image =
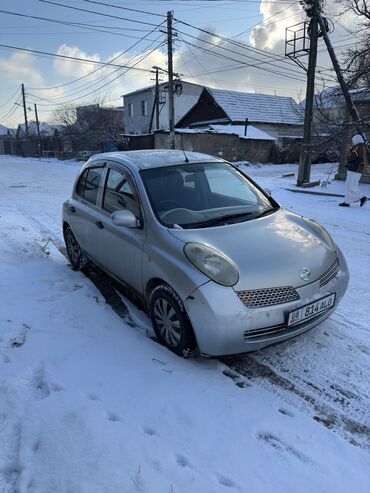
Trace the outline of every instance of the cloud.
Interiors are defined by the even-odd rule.
[[[285,28],[302,21],[302,14],[303,10],[298,3],[282,8],[283,4],[279,3],[266,2],[262,0],[260,7],[260,11],[263,17],[263,21],[261,25],[254,27],[250,35],[250,42],[252,46],[261,49],[273,49],[285,36]]]
[[[7,58],[0,59],[0,70],[3,77],[7,75],[13,78],[16,78],[27,83],[31,83],[34,85],[44,85],[44,80],[42,74],[36,67],[37,65],[37,61],[33,55],[26,53],[17,53],[12,54]]]
[[[302,6],[298,3],[282,8],[283,4],[271,2],[270,0],[261,0],[260,11],[263,17],[262,23],[252,29],[250,36],[250,42],[252,46],[261,49],[274,50],[278,46],[282,46],[285,39],[285,28],[304,21],[306,17]],[[341,14],[341,24],[345,24],[350,28],[354,27],[357,20],[355,15],[350,11],[343,13],[343,4],[335,0],[327,0],[324,7],[324,14],[331,18],[335,18]],[[331,36],[334,41],[338,38],[338,30],[336,29]]]
[[[53,63],[57,74],[61,75],[64,77],[69,77],[78,78],[84,76],[95,69],[97,66],[97,64],[91,63],[86,63],[76,62],[72,60],[64,59],[60,58],[56,58]],[[63,44],[57,49],[57,54],[65,56],[88,59],[96,61],[101,61],[99,54],[94,54],[90,55],[85,52],[79,48],[75,46],[68,46],[67,44]]]

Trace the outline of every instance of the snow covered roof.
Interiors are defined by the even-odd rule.
[[[255,140],[264,140],[275,141],[276,139],[269,134],[251,125],[247,125],[247,135],[245,136],[245,125],[210,125],[209,128],[217,133],[221,133],[236,134],[241,138]]]
[[[219,125],[211,124],[207,127],[199,128],[179,128],[175,129],[175,133],[190,134],[209,133],[230,134],[239,136],[240,138],[254,140],[260,140],[275,141],[276,139],[269,134],[251,125],[248,125],[247,130],[247,136],[244,135],[245,131],[245,125]]]
[[[247,118],[252,122],[291,124],[299,125],[303,123],[298,106],[294,99],[290,97],[231,91],[220,89],[206,88],[217,103],[225,112],[232,122],[243,121]]]
[[[10,130],[6,127],[0,124],[0,135],[8,135],[8,130]]]
[[[325,89],[320,93],[315,95],[315,107],[320,108],[333,108],[343,106],[346,104],[342,91],[340,86],[333,86]],[[363,88],[351,89],[349,92],[354,102],[359,101],[370,101],[370,87],[361,87]],[[305,107],[305,99],[300,104],[300,106],[303,110]]]

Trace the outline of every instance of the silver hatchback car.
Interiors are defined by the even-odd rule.
[[[111,276],[128,286],[142,297],[148,309],[158,339],[171,350],[180,355],[187,355],[198,349],[202,354],[221,355],[252,351],[296,336],[316,326],[332,314],[347,289],[349,275],[345,259],[327,231],[316,222],[284,209],[267,193],[239,169],[221,159],[200,153],[164,150],[150,150],[95,154],[82,168],[76,180],[71,197],[63,205],[63,230],[68,255],[73,269],[82,269],[90,260]]]

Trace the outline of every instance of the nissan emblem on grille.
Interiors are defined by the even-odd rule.
[[[306,281],[310,280],[311,274],[310,270],[304,267],[305,268],[302,268],[299,275],[300,275],[300,278]]]

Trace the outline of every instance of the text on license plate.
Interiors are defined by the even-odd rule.
[[[335,293],[334,293],[327,296],[309,304],[303,306],[289,313],[287,325],[288,327],[302,322],[305,320],[312,318],[320,313],[325,311],[333,307],[335,302]]]

